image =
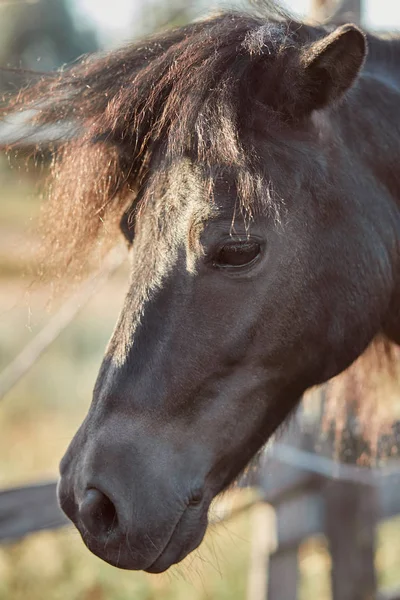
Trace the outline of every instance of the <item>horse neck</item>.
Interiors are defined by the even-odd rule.
[[[336,125],[340,128],[342,141],[349,151],[348,157],[354,169],[358,169],[358,180],[357,187],[364,190],[361,200],[366,211],[370,211],[373,220],[380,221],[380,227],[392,261],[391,269],[394,275],[393,293],[390,302],[386,320],[383,324],[383,332],[391,339],[400,345],[400,165],[400,39],[386,39],[371,37],[369,41],[369,56],[357,84],[349,94],[348,101],[345,101],[336,113]],[[366,185],[371,187],[371,195],[366,189]]]

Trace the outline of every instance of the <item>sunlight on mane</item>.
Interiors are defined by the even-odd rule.
[[[339,458],[343,442],[343,434],[348,426],[350,417],[355,418],[354,433],[367,443],[368,452],[359,457],[360,462],[372,462],[380,458],[388,458],[386,449],[380,452],[380,442],[385,435],[394,442],[393,424],[400,419],[400,347],[383,337],[378,336],[358,359],[347,369],[326,383],[308,390],[304,396],[305,408],[315,410],[315,402],[323,404],[322,427],[325,434],[330,430],[334,431],[335,453]],[[397,453],[395,443],[389,452]]]

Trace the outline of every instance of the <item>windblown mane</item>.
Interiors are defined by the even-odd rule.
[[[0,117],[17,110],[36,109],[36,124],[70,122],[75,134],[55,155],[49,186],[49,199],[45,216],[46,255],[64,265],[81,266],[87,259],[88,251],[108,228],[103,223],[118,220],[125,209],[144,188],[150,194],[170,163],[186,155],[204,169],[205,184],[212,190],[212,171],[215,166],[229,166],[236,174],[238,196],[248,211],[260,193],[260,169],[250,136],[254,103],[261,104],[250,90],[250,78],[262,77],[263,103],[268,108],[268,127],[278,126],[283,110],[290,114],[292,98],[288,89],[286,105],[277,107],[275,102],[282,66],[282,50],[314,36],[316,31],[292,20],[274,2],[260,2],[262,11],[245,13],[229,12],[173,30],[166,31],[108,54],[90,56],[61,72],[42,78],[38,84],[20,93],[7,103]],[[296,70],[297,62],[288,63],[286,56],[285,70]]]

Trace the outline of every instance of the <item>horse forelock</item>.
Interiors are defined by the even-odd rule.
[[[261,105],[254,96],[250,83],[251,73],[261,65],[265,104],[274,94],[273,80],[278,74],[282,50],[296,44],[294,38],[299,26],[277,9],[273,15],[264,16],[254,13],[223,13],[212,18],[159,34],[141,42],[101,56],[90,57],[53,77],[45,78],[32,89],[20,94],[8,109],[36,107],[38,122],[72,121],[77,124],[77,136],[65,144],[55,159],[50,186],[50,200],[46,231],[47,246],[60,247],[60,258],[64,267],[68,251],[72,262],[81,264],[88,250],[104,231],[104,223],[107,219],[118,220],[127,205],[155,172],[161,152],[166,163],[171,165],[189,156],[193,162],[204,165],[203,173],[210,172],[215,164],[237,172],[237,188],[242,205],[249,211],[260,188],[260,162],[249,135],[254,105]],[[268,1],[261,3],[265,9],[272,10],[275,4]],[[273,127],[277,121],[271,112],[268,126]],[[213,183],[211,177],[208,183],[211,190]]]

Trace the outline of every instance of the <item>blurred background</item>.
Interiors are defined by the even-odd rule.
[[[9,534],[0,546],[0,600],[104,600],[206,600],[257,600],[266,597],[268,553],[277,548],[276,516],[270,505],[263,503],[211,528],[200,550],[163,576],[120,571],[102,562],[87,551],[75,530],[66,528],[35,533],[22,538]],[[78,297],[73,308],[82,307],[75,317],[66,315],[70,322],[29,371],[7,390],[0,404],[0,490],[56,480],[59,460],[88,410],[93,386],[104,349],[115,323],[127,285],[127,266],[123,264],[118,268],[110,268],[110,276],[95,292]],[[0,0],[0,66],[45,71],[56,69],[77,59],[82,54],[115,47],[167,25],[180,25],[205,14],[219,4],[206,0]],[[32,284],[39,243],[35,230],[48,162],[45,155],[33,162],[29,149],[17,157],[0,155],[0,373],[4,374],[6,368],[59,310],[66,298],[54,300],[49,312],[50,285]],[[310,526],[310,535],[296,538],[297,576],[296,587],[298,599],[330,600],[333,596],[330,582],[332,563],[326,536]],[[392,507],[376,525],[372,550],[377,584],[380,588],[400,587],[400,521]],[[400,26],[400,0],[365,0],[352,6],[363,25],[382,31]],[[287,6],[301,16],[324,17],[324,11],[335,11],[334,1],[288,0]],[[255,492],[239,488],[226,494],[214,507],[215,514],[227,514],[255,498]],[[18,74],[0,72],[0,93],[17,89],[21,81]],[[293,511],[295,522],[304,519],[304,513]],[[314,496],[305,496],[307,506],[314,506]],[[220,3],[218,7],[239,6],[232,1]],[[8,134],[0,126],[0,137]],[[26,356],[17,363],[22,367]]]

